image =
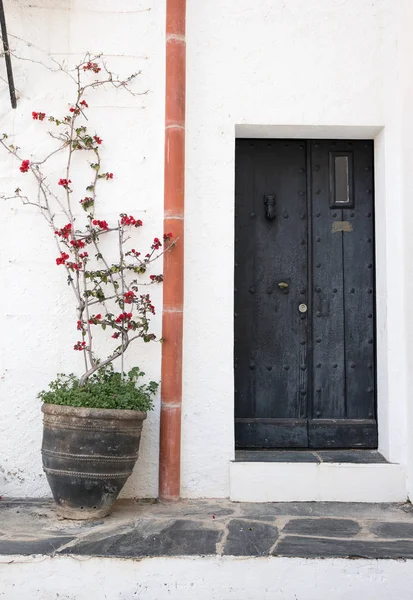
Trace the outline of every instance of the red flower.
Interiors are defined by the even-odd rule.
[[[109,230],[109,228],[108,224],[106,220],[98,220],[96,219],[92,221],[93,225],[97,225],[100,229],[105,230]]]
[[[102,175],[102,176],[106,178],[106,180],[111,179],[113,179],[113,173],[110,173],[108,172]]]
[[[82,264],[81,262],[77,263],[73,262],[68,262],[67,265],[68,268],[73,271],[78,271],[82,268]]]
[[[30,161],[28,160],[23,160],[20,167],[20,171],[23,173],[25,173],[29,170],[30,166]]]
[[[121,219],[121,225],[135,225],[136,221],[134,217],[132,216],[123,215]]]
[[[83,99],[80,103],[80,105],[84,107],[84,108],[88,108],[88,106],[87,102]]]
[[[76,115],[80,114],[80,110],[81,109],[72,107],[68,110],[75,115]]]
[[[163,235],[163,240],[166,242],[170,240],[171,238],[172,240],[173,234],[171,233],[167,233]]]
[[[92,71],[95,73],[96,73],[100,72],[101,68],[99,68],[97,63],[89,61],[86,65],[83,66],[83,70],[86,71]]]
[[[151,300],[149,294],[145,294],[147,295],[141,295],[140,297],[147,311],[152,312],[150,313],[155,314],[155,309],[154,305],[151,304]]]
[[[100,313],[96,315],[92,315],[88,322],[90,324],[96,324],[101,320],[102,316]]]
[[[68,189],[71,182],[70,178],[69,180],[62,177],[58,182],[58,185],[62,186],[66,189]]]
[[[42,112],[32,112],[32,116],[33,120],[38,120],[43,121],[46,116],[46,114]]]
[[[162,282],[163,280],[163,275],[161,274],[159,275],[152,275],[150,276],[150,280],[154,282]]]
[[[130,313],[123,312],[116,318],[115,322],[117,323],[121,323],[124,321],[128,321],[132,318],[132,314],[130,311]]]
[[[133,302],[134,297],[135,299],[135,295],[133,291],[129,291],[125,293],[124,294],[124,302],[128,304],[134,303]]]
[[[88,257],[88,253],[86,252],[82,252],[84,253],[80,253],[79,256],[79,257],[83,259]]]
[[[65,238],[63,239],[68,239],[70,234],[71,234],[72,229],[72,225],[69,223],[59,230],[55,231],[54,233],[59,236]]]
[[[84,341],[78,341],[74,346],[74,350],[78,350],[81,351],[86,349],[86,342]]]
[[[99,136],[95,135],[94,137],[93,135],[93,138],[98,145],[100,145],[102,142],[103,141]]]
[[[111,337],[115,339],[116,339],[120,336],[120,332],[115,332]]]
[[[162,246],[162,244],[159,239],[160,238],[155,237],[154,240],[154,241],[151,247],[152,249],[157,250]]]
[[[83,329],[83,325],[81,320],[78,320],[77,323],[77,328],[78,330],[82,330]]]
[[[61,252],[61,256],[56,259],[56,263],[57,265],[66,264],[66,260],[69,259],[69,254],[68,254],[65,252]]]
[[[80,239],[78,240],[71,240],[70,243],[73,247],[77,248],[81,248],[85,247],[85,243],[81,240]]]

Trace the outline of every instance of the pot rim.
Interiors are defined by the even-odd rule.
[[[79,407],[64,405],[57,405],[43,402],[41,410],[45,414],[60,416],[72,416],[82,418],[105,419],[130,420],[145,420],[147,417],[147,412],[128,409],[113,409],[101,408]]]

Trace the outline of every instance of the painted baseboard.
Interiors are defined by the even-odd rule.
[[[250,502],[332,501],[347,502],[403,502],[407,500],[405,468],[398,464],[366,464],[326,463],[316,464],[306,463],[230,462],[230,497],[231,501]]]

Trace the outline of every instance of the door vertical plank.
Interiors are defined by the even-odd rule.
[[[300,418],[300,387],[306,389],[307,383],[307,371],[300,361],[306,345],[300,345],[300,340],[306,342],[305,331],[303,338],[302,325],[298,308],[301,297],[305,297],[307,239],[305,214],[305,172],[300,172],[304,167],[305,151],[303,143],[287,140],[263,141],[257,159],[259,166],[255,183],[256,197],[262,201],[262,212],[257,217],[257,251],[255,275],[257,322],[257,335],[260,342],[257,365],[257,417]],[[269,193],[276,193],[276,218],[270,221],[265,215],[264,196]]]
[[[312,419],[339,419],[345,417],[345,382],[344,337],[343,260],[342,232],[333,232],[333,222],[342,221],[342,213],[340,209],[330,208],[329,189],[329,149],[335,149],[335,143],[317,140],[312,142],[312,177],[313,233],[312,247],[313,251],[313,407]]]
[[[373,141],[359,141],[358,142],[343,144],[343,149],[347,145],[349,149],[354,151],[354,207],[344,210],[344,219],[350,223],[352,231],[343,234],[344,246],[345,323],[345,341],[347,373],[347,406],[346,416],[350,419],[375,419],[375,373],[374,264],[374,204]]]
[[[254,191],[255,169],[255,146],[253,141],[245,140],[237,140],[236,145],[235,213],[235,252],[234,275],[234,375],[235,397],[235,418],[241,418],[255,415],[255,371],[251,368],[255,360],[254,354],[256,346],[256,313],[253,300],[250,296],[249,289],[255,268],[256,240],[255,196]]]

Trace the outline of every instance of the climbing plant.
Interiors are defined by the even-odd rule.
[[[36,206],[45,219],[55,240],[57,252],[51,259],[57,268],[62,269],[76,301],[76,318],[72,324],[77,335],[72,349],[83,354],[84,370],[79,378],[72,379],[69,388],[84,389],[80,396],[85,398],[92,382],[106,384],[113,371],[113,361],[120,359],[120,380],[117,375],[115,380],[130,387],[130,381],[136,381],[138,370],[128,376],[124,376],[124,355],[132,343],[139,339],[149,343],[158,339],[149,326],[155,311],[150,292],[150,287],[163,281],[162,274],[153,271],[153,265],[165,251],[170,251],[176,242],[170,231],[156,238],[145,251],[137,250],[134,240],[143,226],[142,220],[126,212],[120,212],[115,222],[110,222],[99,215],[98,196],[100,186],[110,185],[116,174],[105,165],[104,154],[105,143],[98,130],[92,126],[91,93],[110,86],[132,94],[130,84],[140,73],[135,73],[123,80],[114,75],[108,68],[102,55],[93,56],[88,54],[72,70],[64,69],[72,81],[74,89],[70,103],[53,115],[37,107],[30,115],[42,128],[47,128],[55,147],[45,156],[28,158],[23,149],[15,145],[7,132],[0,136],[1,147],[18,161],[22,182],[12,195],[2,195],[6,200],[18,199],[26,205]],[[108,355],[101,356],[97,348],[95,332],[98,328],[108,333],[113,345]],[[90,178],[83,193],[79,193],[79,157],[89,170]],[[23,177],[31,176],[35,180],[36,192],[33,197],[23,191]],[[53,157],[53,173],[57,158],[61,159],[61,175],[53,180],[48,173],[48,167]],[[54,399],[58,388],[62,399],[65,391],[54,382]],[[73,399],[65,399],[62,403],[74,403]],[[117,256],[115,260],[109,258],[115,251]],[[48,399],[46,391],[42,399]]]

